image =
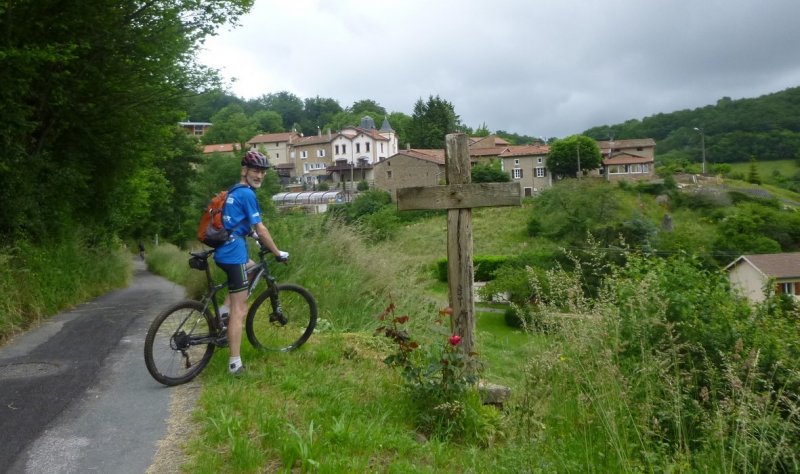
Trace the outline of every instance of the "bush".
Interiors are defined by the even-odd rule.
[[[494,279],[494,273],[504,264],[509,261],[510,257],[504,256],[491,256],[477,255],[473,256],[474,278],[475,281],[490,281]],[[437,273],[439,281],[444,282],[448,282],[448,260],[445,258],[437,260]]]

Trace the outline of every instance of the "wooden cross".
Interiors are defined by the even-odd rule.
[[[451,330],[462,338],[460,345],[464,354],[476,353],[474,334],[475,320],[473,285],[474,273],[473,265],[472,208],[481,207],[510,206],[520,206],[522,198],[519,183],[471,183],[471,170],[467,135],[458,133],[446,135],[445,164],[447,185],[442,186],[397,188],[397,200],[398,210],[448,209],[447,223],[448,231],[447,247],[448,265],[449,303],[453,311],[452,317]]]

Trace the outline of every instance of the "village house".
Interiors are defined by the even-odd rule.
[[[294,143],[291,155],[294,161],[293,174],[292,173],[293,182],[297,182],[309,186],[314,186],[324,181],[331,180],[327,168],[333,164],[332,153],[332,144],[334,136],[329,129],[324,135],[320,129],[315,136],[302,137]]]
[[[212,126],[212,123],[206,122],[178,122],[178,125],[186,131],[190,135],[199,138]]]
[[[432,186],[444,184],[445,174],[444,157],[445,153],[443,149],[405,149],[374,165],[374,187],[389,192],[394,202],[396,198],[396,189],[401,188],[419,186]]]
[[[762,302],[766,298],[765,289],[769,290],[768,284],[774,284],[772,290],[778,294],[784,294],[791,295],[795,298],[800,297],[800,252],[790,253],[743,255],[725,267],[732,287],[754,303]]]
[[[396,133],[385,118],[380,129],[376,129],[373,119],[368,116],[364,116],[359,127],[345,127],[334,137],[331,144],[333,151],[333,164],[327,168],[333,182],[342,182],[348,190],[360,181],[373,182],[373,165],[384,160],[398,152],[398,142]]]
[[[489,164],[493,159],[497,159],[502,153],[508,151],[510,144],[506,140],[495,135],[491,135],[484,137],[470,137],[469,142],[469,147],[470,159],[472,163]]]
[[[294,145],[302,136],[295,131],[286,132],[263,134],[258,134],[246,142],[250,149],[258,150],[266,155],[273,166],[281,164],[294,164],[292,157],[290,153]]]
[[[512,181],[519,182],[525,198],[530,197],[543,190],[552,186],[552,176],[546,167],[547,157],[549,150],[549,145],[527,145],[523,146],[508,146],[497,158],[501,160],[502,169],[510,175]]]
[[[654,158],[655,154],[655,141],[649,137],[645,139],[636,139],[609,141],[598,141],[602,156],[602,166],[589,174],[602,176],[608,181],[631,180],[649,180],[654,178],[655,174]]]

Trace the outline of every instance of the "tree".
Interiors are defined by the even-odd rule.
[[[296,95],[286,91],[282,91],[277,93],[272,93],[262,96],[256,100],[264,109],[277,112],[283,118],[283,126],[285,130],[291,130],[294,125],[302,122],[304,111],[304,102]]]
[[[471,178],[473,183],[505,182],[509,182],[510,178],[509,174],[501,169],[501,164],[499,160],[493,160],[487,164],[477,164],[472,167],[471,172]]]
[[[125,201],[135,197],[120,193],[120,189],[135,190],[145,180],[164,184],[163,158],[174,153],[169,139],[177,122],[185,118],[186,97],[215,87],[215,74],[197,65],[191,56],[206,36],[250,10],[253,0],[176,0],[168,2],[114,2],[106,0],[67,2],[52,0],[20,0],[0,5],[0,24],[4,25],[0,41],[0,142],[5,157],[0,165],[0,200],[15,203],[0,210],[0,236],[22,236],[31,240],[57,239],[77,226],[90,227],[96,236],[111,236],[139,217],[124,214],[123,208],[137,213],[140,208]]]
[[[276,133],[285,131],[283,125],[282,118],[278,112],[266,110],[258,110],[253,113],[252,117],[256,122],[259,132],[266,133]]]
[[[430,96],[426,103],[421,98],[416,102],[409,126],[407,138],[414,148],[444,148],[445,135],[456,131],[460,124],[460,118],[456,114],[452,104],[438,96]]]
[[[385,117],[387,113],[385,108],[379,105],[376,101],[368,99],[355,101],[349,109],[350,113],[351,113],[360,119],[362,116],[368,115],[374,118],[378,124],[377,119]]]
[[[311,99],[305,99],[304,104],[303,118],[301,124],[303,133],[307,135],[314,134],[326,124],[335,116],[343,110],[336,100],[328,98],[321,98],[318,96]]]
[[[212,127],[203,135],[202,140],[204,144],[218,144],[231,143],[238,144],[243,151],[246,147],[246,142],[255,136],[258,132],[259,127],[255,119],[247,116],[240,105],[232,105],[224,108],[212,116]]]
[[[562,176],[576,176],[579,171],[582,173],[588,170],[597,169],[601,163],[601,153],[599,147],[595,141],[587,136],[579,135],[575,135],[556,141],[550,145],[550,150],[547,159],[547,167],[552,173]]]

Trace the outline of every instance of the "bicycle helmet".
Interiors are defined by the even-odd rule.
[[[255,150],[249,150],[244,156],[241,162],[241,166],[246,166],[250,168],[260,169],[265,170],[270,168],[269,162],[265,156],[261,153]]]

